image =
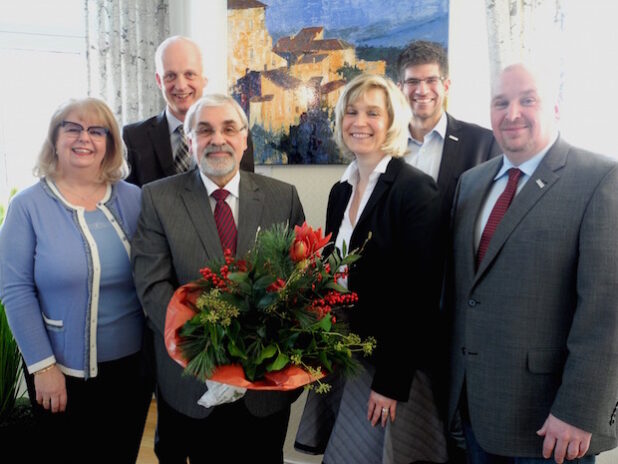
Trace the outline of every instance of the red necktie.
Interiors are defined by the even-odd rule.
[[[516,192],[519,178],[522,173],[519,169],[515,168],[508,169],[508,180],[507,185],[495,204],[493,208],[483,231],[481,237],[477,254],[477,268],[483,259],[488,248],[492,237],[498,225],[511,204]]]
[[[217,189],[211,194],[216,201],[216,204],[214,212],[214,216],[223,251],[229,249],[234,257],[236,252],[237,230],[235,224],[233,215],[230,207],[225,200],[230,192],[223,189]]]

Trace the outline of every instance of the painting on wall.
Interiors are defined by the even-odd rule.
[[[247,113],[253,141],[256,164],[338,164],[350,162],[340,154],[332,138],[334,123],[334,107],[347,81],[363,72],[386,75],[397,81],[396,64],[398,55],[409,41],[420,39],[438,42],[448,47],[448,0],[310,0],[228,0],[228,83],[230,92]]]

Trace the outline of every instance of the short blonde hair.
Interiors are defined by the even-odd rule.
[[[69,113],[76,111],[80,117],[86,117],[94,120],[109,130],[106,142],[106,152],[101,165],[100,180],[107,182],[114,182],[126,177],[128,169],[124,156],[124,148],[118,124],[111,110],[104,101],[91,97],[80,99],[72,99],[59,106],[52,116],[49,125],[47,137],[43,144],[33,171],[35,176],[40,177],[57,175],[58,159],[56,151],[56,144],[60,127],[63,121]]]
[[[386,107],[389,119],[389,123],[384,144],[381,148],[385,154],[395,157],[402,157],[408,152],[409,125],[412,117],[412,113],[407,100],[401,91],[389,78],[377,75],[367,74],[361,74],[348,83],[345,87],[335,107],[335,128],[334,139],[341,151],[348,156],[353,154],[344,143],[342,129],[342,121],[348,105],[365,94],[370,90],[375,88],[384,90],[385,95]]]

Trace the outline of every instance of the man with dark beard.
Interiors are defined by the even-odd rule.
[[[247,144],[247,119],[242,109],[230,96],[211,94],[200,99],[188,110],[184,123],[189,149],[198,166],[183,174],[144,185],[141,215],[132,248],[132,255],[136,287],[149,323],[155,334],[155,351],[158,391],[158,440],[155,451],[161,462],[186,462],[187,456],[192,463],[213,462],[255,462],[282,463],[284,442],[292,402],[298,397],[299,392],[264,392],[248,391],[241,400],[208,408],[199,405],[198,401],[207,390],[206,385],[192,377],[182,375],[182,369],[167,353],[163,337],[167,305],[177,288],[200,277],[199,270],[209,261],[215,259],[223,260],[224,250],[229,249],[237,256],[243,256],[253,244],[257,230],[278,223],[301,224],[304,220],[303,209],[294,186],[259,175],[239,170],[240,161]]]

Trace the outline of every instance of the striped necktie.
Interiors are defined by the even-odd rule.
[[[519,179],[522,172],[516,168],[512,168],[508,170],[508,181],[504,190],[496,202],[491,212],[480,239],[477,255],[477,269],[482,261],[489,246],[492,237],[499,224],[509,207],[516,193]]]
[[[177,147],[174,156],[174,168],[176,173],[182,173],[188,171],[193,165],[193,160],[189,152],[188,146],[185,135],[184,130],[181,124],[176,130],[180,137],[180,142]]]
[[[211,195],[216,200],[216,204],[214,212],[214,217],[223,251],[230,250],[233,257],[236,253],[237,231],[231,208],[225,200],[230,193],[229,191],[222,189],[216,189]]]

